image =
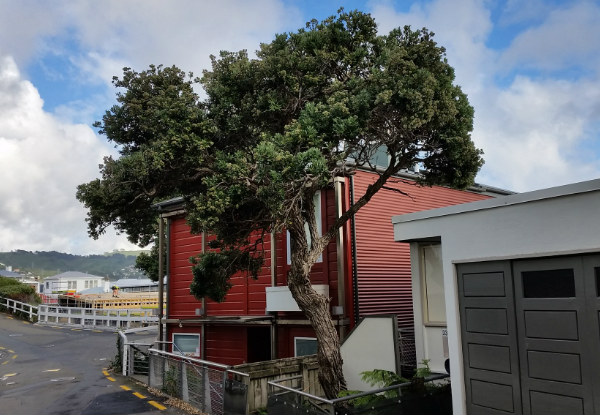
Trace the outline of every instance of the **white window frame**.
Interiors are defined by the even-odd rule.
[[[200,335],[196,333],[173,333],[172,336],[173,348],[172,353],[177,354],[188,356],[200,356]],[[197,340],[196,344],[196,348],[194,352],[186,351],[180,351],[176,346],[176,336],[187,337],[196,337]]]
[[[317,234],[322,237],[322,199],[321,192],[319,189],[315,194],[313,198],[313,202],[315,210],[315,214],[317,227]],[[291,265],[291,243],[289,231],[286,233],[287,265]],[[308,223],[304,223],[305,231],[308,237],[309,247],[311,244],[311,239],[309,227]],[[316,262],[319,263],[323,262],[323,255],[321,254]]]
[[[312,340],[316,342],[318,347],[318,342],[316,338],[314,337],[306,337],[296,336],[298,337],[294,337],[294,357],[299,357],[298,352],[298,347],[297,340]],[[302,355],[300,356],[304,356],[306,355]]]
[[[445,293],[443,273],[443,266],[441,258],[441,244],[425,244],[420,246],[421,270],[422,303],[424,324],[430,326],[446,326]],[[433,255],[427,255],[427,252],[433,249],[438,250],[436,259]]]

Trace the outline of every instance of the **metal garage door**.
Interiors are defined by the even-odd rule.
[[[600,301],[600,255],[517,261],[506,261],[458,265],[458,277],[467,404],[468,414],[587,414],[600,413],[600,327],[599,323]]]

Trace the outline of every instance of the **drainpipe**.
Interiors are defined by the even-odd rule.
[[[162,343],[164,340],[163,317],[164,281],[164,271],[163,267],[164,253],[163,254],[164,246],[164,219],[159,214],[159,235],[158,260],[159,262],[158,267],[159,289],[158,313],[159,325],[159,332],[158,337],[160,341],[159,346],[159,350],[164,350],[164,343]]]
[[[200,355],[202,359],[206,359],[205,350],[206,350],[205,331],[205,325],[204,321],[201,325],[201,331],[200,335],[201,335]],[[207,236],[205,231],[202,231],[202,238],[201,253],[205,253],[206,249],[207,241]],[[206,304],[205,297],[202,297],[201,302],[202,316],[206,316]]]
[[[271,286],[274,287],[277,285],[277,249],[276,245],[277,241],[276,235],[274,231],[271,231],[270,240],[270,249],[271,271]],[[271,322],[271,359],[277,359],[277,320]]]
[[[345,321],[346,313],[346,300],[345,277],[344,267],[345,263],[345,258],[344,254],[345,250],[344,241],[344,226],[338,228],[336,238],[337,255],[338,295],[338,304],[339,310],[335,313],[338,315],[339,321]],[[338,218],[342,216],[343,212],[343,203],[344,197],[343,186],[345,182],[345,178],[341,177],[336,177],[334,180],[334,185],[336,209],[336,214]],[[346,327],[342,324],[339,328],[340,340],[344,341]]]
[[[353,287],[354,319],[354,324],[357,324],[359,319],[359,304],[358,281],[357,258],[356,235],[356,228],[355,215],[352,215],[350,220],[351,224],[352,264],[352,283]],[[354,186],[354,178],[352,175],[350,178],[349,194],[350,192],[350,206],[354,206],[354,195],[355,191]]]

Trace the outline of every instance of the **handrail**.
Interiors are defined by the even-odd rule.
[[[185,360],[191,363],[194,363],[202,365],[210,366],[224,370],[230,373],[247,377],[250,377],[250,375],[246,373],[240,372],[233,369],[232,370],[232,366],[227,365],[195,358],[179,354],[167,352],[152,348],[149,348],[148,352],[175,358]]]
[[[270,386],[292,392],[310,399],[331,405],[369,395],[377,394],[383,392],[396,389],[400,389],[404,386],[412,385],[410,381],[382,388],[333,399],[331,400],[314,395],[308,393],[300,390],[279,384],[278,383],[300,378],[303,376],[292,376],[292,377],[280,379],[273,381],[269,381],[267,382]],[[429,376],[424,380],[426,382],[443,379],[450,376],[446,374],[434,374]]]
[[[38,306],[16,300],[9,298],[4,297],[0,297],[0,301],[5,307],[14,312],[18,311],[29,314],[29,320],[32,321],[34,315],[37,315],[38,311]],[[28,307],[28,310],[25,309],[25,306]]]

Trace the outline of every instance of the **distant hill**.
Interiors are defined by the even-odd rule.
[[[10,252],[0,252],[0,270],[10,265],[13,270],[38,276],[45,277],[68,271],[78,271],[100,276],[105,276],[112,280],[123,278],[132,278],[145,277],[144,273],[134,268],[137,255],[144,251],[117,251],[100,255],[79,256],[52,251],[46,252],[17,250]]]

